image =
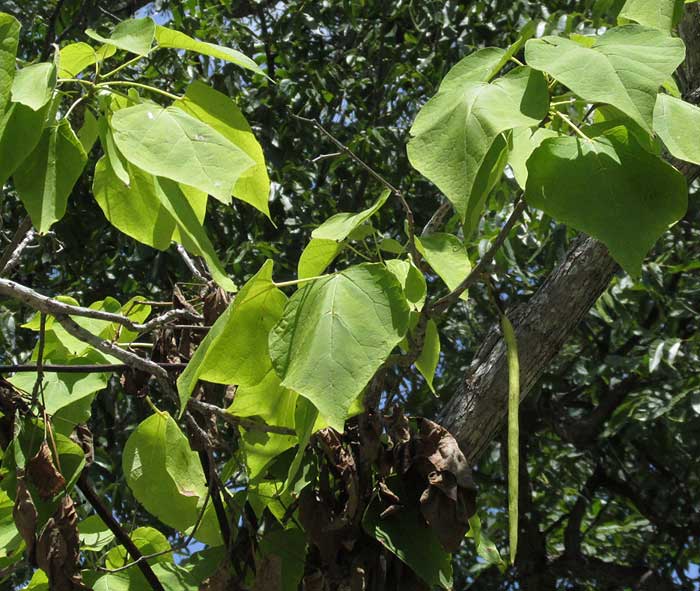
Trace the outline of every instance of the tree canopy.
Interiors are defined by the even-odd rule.
[[[206,0],[4,2],[0,3],[0,181],[3,185],[0,267],[0,337],[3,345],[0,390],[0,580],[11,589],[257,590],[406,589],[697,589],[700,582],[698,311],[698,175],[700,160],[700,13],[697,3],[678,0],[584,0],[437,2]]]

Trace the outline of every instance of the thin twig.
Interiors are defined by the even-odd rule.
[[[38,342],[37,362],[36,369],[37,375],[33,389],[32,394],[31,406],[35,407],[40,389],[43,394],[43,380],[44,376],[43,367],[43,363],[45,344],[46,314],[41,313],[40,318],[39,343]],[[42,408],[44,405],[42,399]]]
[[[446,218],[452,208],[451,204],[448,200],[444,200],[424,227],[421,233],[421,237],[435,232],[443,225]]]
[[[182,245],[178,244],[177,243],[176,248],[181,257],[194,276],[204,282],[208,282],[208,280],[196,265],[194,260],[190,256]]]
[[[14,298],[41,312],[54,316],[76,316],[102,320],[119,324],[131,331],[139,333],[145,333],[165,325],[175,320],[186,320],[201,321],[202,317],[183,309],[171,310],[145,323],[137,323],[122,315],[79,306],[73,306],[41,294],[26,286],[10,280],[0,278],[0,295]]]
[[[416,262],[421,260],[420,256],[415,246],[415,222],[413,213],[401,190],[400,190],[384,177],[365,162],[348,147],[339,140],[323,127],[318,120],[297,115],[293,115],[294,118],[312,125],[334,144],[342,152],[346,154],[359,165],[367,171],[372,177],[397,196],[406,213],[409,244],[409,249],[413,257]]]
[[[486,253],[482,257],[466,278],[451,292],[436,302],[430,309],[429,314],[434,315],[439,314],[458,301],[461,294],[475,284],[481,275],[491,263],[496,254],[507,238],[511,230],[526,208],[526,203],[520,196],[513,211]]]
[[[4,274],[6,272],[6,268],[9,262],[12,258],[15,252],[23,241],[28,232],[32,231],[32,222],[29,216],[26,216],[21,222],[14,234],[10,244],[5,249],[0,259],[0,274]]]
[[[77,485],[82,493],[95,510],[98,516],[102,519],[129,554],[136,559],[138,567],[154,591],[165,591],[161,583],[151,568],[147,561],[143,560],[143,555],[133,541],[115,518],[112,513],[103,503],[100,497],[90,483],[87,477],[87,472],[84,470],[79,477]]]
[[[201,414],[213,415],[234,426],[239,426],[247,430],[287,435],[296,435],[296,431],[290,428],[268,425],[248,418],[238,417],[229,413],[223,408],[192,398],[188,402],[188,407],[193,410]]]
[[[121,364],[85,364],[81,365],[77,364],[73,365],[63,364],[43,364],[42,369],[43,373],[107,373],[119,371],[132,367],[133,366],[123,363]],[[17,373],[38,372],[38,365],[32,364],[16,364],[14,365],[0,365],[0,374],[11,373]],[[188,365],[185,363],[169,363],[164,362],[156,364],[167,371],[181,371]]]

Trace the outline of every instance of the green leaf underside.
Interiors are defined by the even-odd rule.
[[[37,111],[49,102],[53,94],[56,82],[56,69],[53,63],[42,62],[28,66],[18,71],[15,75],[12,87],[12,101],[23,104],[35,111]]]
[[[404,336],[408,325],[409,309],[398,280],[381,264],[363,264],[315,281],[301,288],[291,297],[280,320],[270,333],[270,352],[275,370],[282,379],[282,385],[299,393],[311,401],[333,428],[342,431],[349,408],[365,387],[378,368]]]
[[[424,341],[422,350],[415,362],[416,367],[425,379],[428,386],[433,393],[435,393],[435,389],[433,385],[434,376],[439,362],[440,354],[440,339],[438,330],[434,320],[430,319],[427,323]]]
[[[0,13],[0,118],[5,111],[10,97],[12,83],[16,73],[15,60],[19,41],[20,23],[12,16],[5,13]]]
[[[312,239],[305,248],[300,257],[298,264],[298,279],[304,279],[321,275],[342,251],[345,245],[334,240],[320,239]]]
[[[526,164],[533,151],[547,138],[557,137],[560,135],[556,131],[546,128],[538,128],[534,130],[527,128],[521,128],[513,132],[512,137],[512,146],[508,158],[508,163],[512,170],[518,185],[524,190],[526,186],[528,173]]]
[[[98,60],[97,54],[94,48],[88,44],[83,42],[68,44],[60,50],[59,57],[59,63],[58,78],[75,78],[85,69],[96,64]]]
[[[75,184],[80,177],[87,161],[87,156],[81,143],[73,131],[68,121],[64,119],[56,125],[46,128],[35,149],[13,174],[16,189],[34,224],[41,233],[47,232],[54,223],[62,218],[65,213],[69,196]]]
[[[638,275],[645,255],[665,230],[683,216],[687,207],[687,188],[685,179],[677,170],[644,150],[624,127],[617,127],[590,141],[569,137],[547,139],[534,151],[527,164],[529,174],[527,182],[526,197],[529,204],[540,209],[557,220],[589,234],[606,244],[612,256],[629,274]]]
[[[230,62],[257,73],[264,74],[256,62],[239,51],[210,43],[196,40],[181,32],[169,29],[157,24],[155,33],[157,42],[160,47],[167,48],[181,49],[194,52]]]
[[[37,112],[26,106],[18,103],[10,103],[9,107],[0,120],[0,185],[4,184],[17,168],[34,149],[42,136],[45,121],[49,106],[48,104]]]
[[[149,53],[155,37],[155,32],[156,26],[152,19],[148,18],[130,19],[122,22],[116,25],[110,37],[104,37],[91,29],[85,31],[89,37],[98,41],[115,47],[137,55],[145,55]]]
[[[398,279],[404,290],[404,294],[411,310],[418,311],[422,309],[427,297],[427,285],[424,276],[415,266],[410,260],[390,259],[385,261],[386,266],[395,276]]]
[[[498,159],[493,157],[487,158],[497,137],[505,131],[520,127],[531,127],[538,124],[546,114],[548,103],[547,85],[542,74],[524,66],[513,70],[490,85],[476,75],[484,75],[485,67],[473,72],[468,69],[462,76],[448,74],[437,95],[428,101],[418,114],[411,129],[412,138],[408,145],[408,155],[413,167],[435,184],[447,197],[463,220],[469,219],[471,227],[481,214],[487,183],[478,178],[486,161],[489,171],[485,178],[490,178],[490,171]],[[455,68],[463,69],[459,63]]]
[[[263,152],[248,123],[238,107],[230,98],[203,83],[195,81],[187,89],[184,98],[175,102],[173,106],[181,109],[196,119],[208,125],[240,149],[253,161],[254,165],[243,172],[233,187],[233,196],[252,205],[270,218],[268,202],[270,185]]]
[[[585,47],[574,41],[560,37],[546,37],[527,42],[525,54],[527,63],[532,67],[547,73],[563,84],[585,101],[612,105],[630,117],[646,131],[651,134],[653,110],[659,88],[673,73],[685,58],[685,47],[680,39],[671,37],[657,30],[637,25],[628,25],[615,28],[596,38],[591,47]]]
[[[700,108],[683,101],[661,93],[658,97],[654,112],[654,129],[664,143],[671,154],[677,158],[700,165]]]
[[[177,382],[182,410],[185,406],[199,379],[217,383],[244,386],[256,386],[270,373],[272,367],[268,347],[268,334],[281,317],[287,300],[286,296],[273,285],[272,278],[273,262],[268,260],[253,278],[244,285],[226,311],[217,320],[200,345]]]
[[[382,519],[380,515],[385,506],[379,501],[379,496],[375,496],[364,515],[362,523],[364,530],[373,537],[409,567],[432,588],[439,587],[450,590],[453,586],[451,556],[443,549],[432,530],[427,526],[419,509],[417,499],[412,503],[403,506],[400,512]],[[387,479],[386,485],[403,500],[411,500],[410,494],[403,488],[401,478],[393,476]]]
[[[455,235],[444,233],[434,233],[416,239],[416,247],[434,271],[445,283],[450,290],[454,290],[469,274],[471,270],[471,265],[465,245]],[[469,297],[465,291],[460,298],[466,301]]]
[[[674,25],[679,19],[683,9],[684,4],[684,0],[627,0],[619,14],[620,19],[627,19],[649,27],[658,29],[666,33],[670,33]]]
[[[116,228],[140,242],[161,250],[167,249],[172,239],[179,242],[192,253],[203,257],[213,277],[219,285],[228,291],[235,291],[236,287],[226,273],[202,225],[206,207],[206,194],[190,187],[181,186],[168,179],[158,178],[132,165],[127,163],[125,171],[130,180],[130,186],[125,185],[116,175],[111,165],[113,161],[103,157],[97,162],[93,183],[93,195],[106,217]]]
[[[115,144],[128,161],[154,176],[164,177],[204,191],[226,204],[230,203],[232,190],[240,175],[256,163],[249,156],[214,129],[176,107],[162,108],[150,102],[119,110],[112,115],[111,124]]]
[[[185,533],[194,524],[206,496],[206,480],[196,453],[191,450],[187,439],[169,413],[154,413],[142,422],[129,437],[124,447],[122,466],[127,483],[135,497],[146,510],[167,525]],[[205,543],[216,545],[222,543],[215,515],[209,506],[195,535],[197,539]]]

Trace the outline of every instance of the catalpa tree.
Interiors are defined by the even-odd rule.
[[[519,407],[565,339],[618,273],[636,281],[650,248],[687,213],[688,186],[700,164],[700,110],[682,97],[678,73],[686,62],[686,45],[677,32],[684,2],[628,0],[608,27],[582,27],[550,34],[531,21],[509,47],[479,47],[449,68],[433,96],[417,112],[405,141],[409,164],[445,197],[429,219],[417,220],[414,198],[305,110],[290,110],[268,125],[302,124],[334,152],[319,154],[321,160],[341,158],[366,174],[377,190],[350,212],[325,211],[297,260],[279,249],[238,285],[206,229],[205,216],[215,205],[243,207],[285,230],[269,209],[271,186],[266,151],[236,100],[193,75],[182,95],[154,81],[149,60],[163,52],[202,55],[244,70],[246,86],[284,84],[283,74],[237,50],[196,38],[149,17],[125,19],[111,28],[87,29],[82,41],[47,46],[47,55],[28,60],[16,57],[23,29],[12,15],[0,13],[0,176],[7,200],[17,199],[26,210],[0,260],[0,293],[35,346],[24,363],[8,366],[1,387],[0,567],[8,581],[27,564],[33,569],[27,589],[256,589],[453,589],[453,559],[469,536],[483,565],[494,565],[508,581],[509,566],[526,564],[529,549],[518,543],[523,503]],[[147,287],[129,300],[80,301],[80,293],[49,293],[41,286],[13,280],[36,236],[62,238],[56,230],[77,187],[85,183],[108,222],[131,240],[159,251],[176,250],[191,272],[191,282],[177,282],[166,301],[155,301]],[[434,394],[450,315],[479,287],[501,328],[487,336],[460,391],[429,418],[412,412],[412,402],[401,376],[414,371]],[[515,227],[526,235],[535,219],[539,226],[562,224],[583,234],[525,308],[511,309],[491,268]],[[481,501],[471,468],[507,418],[501,485],[508,495],[508,546],[503,558],[481,526],[494,508]],[[100,444],[107,421],[90,416],[101,395],[118,388],[143,413],[119,450]],[[565,573],[575,570],[570,562],[605,569],[582,554],[580,537],[568,525],[558,567]],[[620,586],[665,589],[662,572],[621,570]],[[400,210],[402,235],[381,228],[385,208]],[[483,219],[497,210],[506,214],[496,233],[486,233]],[[102,473],[106,457],[120,458],[109,482]],[[134,510],[131,526],[118,517],[124,503]],[[281,278],[275,268],[296,268],[296,279]],[[596,488],[604,476],[596,470],[586,486]]]

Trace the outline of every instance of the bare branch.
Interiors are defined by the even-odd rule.
[[[41,369],[45,373],[109,373],[123,370],[133,366],[126,364],[77,364],[73,365],[63,364],[44,364]],[[11,373],[17,373],[38,372],[39,366],[35,364],[18,364],[14,365],[0,365],[0,374]],[[181,371],[186,367],[187,363],[172,363],[160,362],[156,364],[167,371]]]
[[[285,427],[272,426],[248,418],[238,417],[229,413],[223,408],[192,398],[188,403],[189,408],[201,414],[216,416],[232,426],[239,426],[247,430],[287,435],[296,435],[296,430]]]
[[[32,223],[30,218],[27,216],[22,220],[13,237],[0,258],[0,275],[6,273],[8,264],[22,243],[28,233],[32,231]]]

